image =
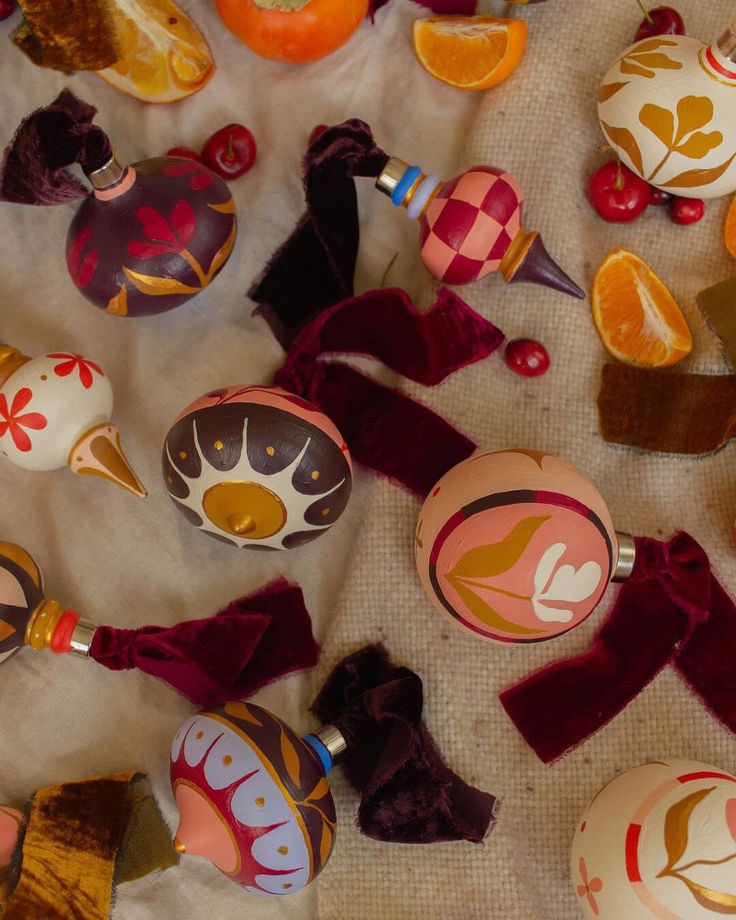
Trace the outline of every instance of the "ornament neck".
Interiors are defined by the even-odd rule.
[[[617,582],[624,582],[632,575],[636,559],[636,544],[633,536],[627,533],[620,532],[616,532],[618,545],[617,564],[611,580]]]
[[[129,190],[135,180],[135,170],[119,160],[113,152],[111,158],[101,167],[86,174],[94,189],[95,197],[102,200],[109,200],[118,196]]]
[[[16,349],[8,345],[0,344],[0,386],[1,388],[11,375],[19,368],[30,360],[27,356],[23,355]]]
[[[444,183],[437,174],[425,175],[418,166],[413,166],[398,158],[390,158],[376,181],[376,187],[390,198],[393,205],[406,208],[410,219],[423,219],[430,204]]]
[[[709,47],[704,48],[700,54],[701,63],[706,72],[714,79],[736,85],[736,19],[723,34],[720,39]]]
[[[24,643],[37,651],[48,648],[58,654],[69,653],[84,657],[88,656],[93,636],[97,626],[89,621],[81,619],[79,613],[72,610],[63,610],[58,602],[44,598],[30,616],[25,632]]]
[[[346,739],[335,725],[327,724],[315,732],[305,736],[304,741],[312,747],[322,763],[325,773],[328,774],[332,768],[337,757],[347,749]]]

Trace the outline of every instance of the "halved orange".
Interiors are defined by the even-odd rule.
[[[114,65],[98,72],[99,76],[130,95],[147,102],[163,103],[175,101],[199,91],[214,74],[215,67],[211,52],[203,35],[190,18],[171,0],[115,0],[111,7],[117,31],[117,41],[124,54]]]
[[[727,250],[732,257],[736,258],[736,195],[732,201],[728,210],[724,227],[724,241]]]
[[[524,20],[501,19],[484,15],[472,16],[443,16],[419,19],[414,22],[413,31],[414,50],[422,66],[434,77],[452,86],[463,89],[482,90],[498,85],[513,72],[521,61],[526,46],[527,26]]]
[[[605,259],[597,271],[593,284],[592,299],[593,318],[604,346],[616,358],[628,364],[649,367],[663,367],[673,365],[687,356],[692,349],[692,337],[682,311],[664,284],[646,263],[632,252],[622,249],[614,249]]]

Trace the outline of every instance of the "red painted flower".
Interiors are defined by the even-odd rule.
[[[95,363],[90,361],[82,356],[77,354],[59,353],[54,353],[47,356],[54,359],[60,359],[62,362],[54,367],[54,372],[57,376],[62,377],[68,376],[78,367],[80,381],[86,390],[92,386],[93,380],[93,371],[103,377],[104,375],[102,369]]]
[[[150,206],[141,207],[136,214],[146,237],[155,242],[149,243],[136,241],[128,243],[128,251],[131,256],[138,259],[147,259],[166,253],[179,253],[186,248],[196,232],[196,217],[191,205],[183,199],[174,204],[168,222],[160,213]]]
[[[164,175],[176,177],[190,176],[188,184],[191,189],[196,190],[201,190],[210,186],[214,178],[213,173],[207,168],[195,161],[180,162],[164,167],[162,171]]]
[[[579,869],[583,883],[577,886],[577,893],[580,898],[587,897],[590,908],[595,916],[599,916],[599,907],[594,895],[603,889],[603,883],[601,879],[597,877],[588,880],[587,868],[583,856],[579,861]]]
[[[36,430],[44,429],[47,425],[47,420],[42,414],[33,412],[22,415],[18,415],[28,404],[32,398],[32,391],[25,386],[17,392],[9,410],[5,394],[0,394],[0,438],[9,430],[15,445],[19,451],[26,452],[31,451],[32,443],[24,428]]]
[[[99,261],[99,254],[97,250],[89,250],[82,259],[82,252],[89,242],[91,235],[91,228],[86,226],[78,235],[69,248],[67,255],[67,263],[69,272],[77,287],[84,288],[92,279]]]

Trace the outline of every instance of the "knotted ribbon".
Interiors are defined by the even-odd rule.
[[[443,474],[474,451],[476,444],[431,410],[408,397],[382,385],[345,363],[329,359],[337,355],[360,354],[377,358],[393,370],[414,381],[431,387],[459,369],[487,357],[501,344],[504,335],[450,290],[441,289],[432,308],[423,314],[415,308],[403,290],[382,288],[339,303],[318,315],[293,341],[283,367],[275,374],[274,383],[313,402],[323,410],[338,427],[356,461],[402,485],[417,496],[424,497]]]
[[[137,669],[156,677],[201,706],[217,707],[232,699],[242,699],[279,677],[317,664],[320,649],[313,639],[310,617],[300,588],[279,579],[254,594],[235,601],[214,617],[183,622],[171,627],[146,626],[138,629],[121,629],[102,625],[95,630],[89,656],[110,670]]]
[[[496,798],[468,785],[445,764],[441,753],[422,720],[423,686],[419,676],[407,668],[392,665],[385,647],[372,644],[342,660],[328,677],[312,707],[317,718],[337,727],[347,742],[347,752],[341,756],[340,763],[352,785],[361,793],[357,824],[365,835],[382,841],[408,843],[428,843],[461,840],[480,842],[491,828],[495,818]]]
[[[636,561],[632,575],[620,588],[613,607],[588,650],[581,655],[550,664],[500,693],[501,702],[515,725],[543,762],[550,763],[591,736],[617,715],[668,663],[675,666],[689,685],[726,727],[736,733],[736,682],[728,649],[736,647],[736,607],[711,572],[708,555],[688,533],[678,532],[667,543],[644,537],[636,538]]]

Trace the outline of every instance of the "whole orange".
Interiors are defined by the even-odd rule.
[[[217,10],[224,23],[244,44],[263,57],[283,61],[303,63],[319,59],[331,53],[349,39],[367,13],[369,0],[216,0]]]

